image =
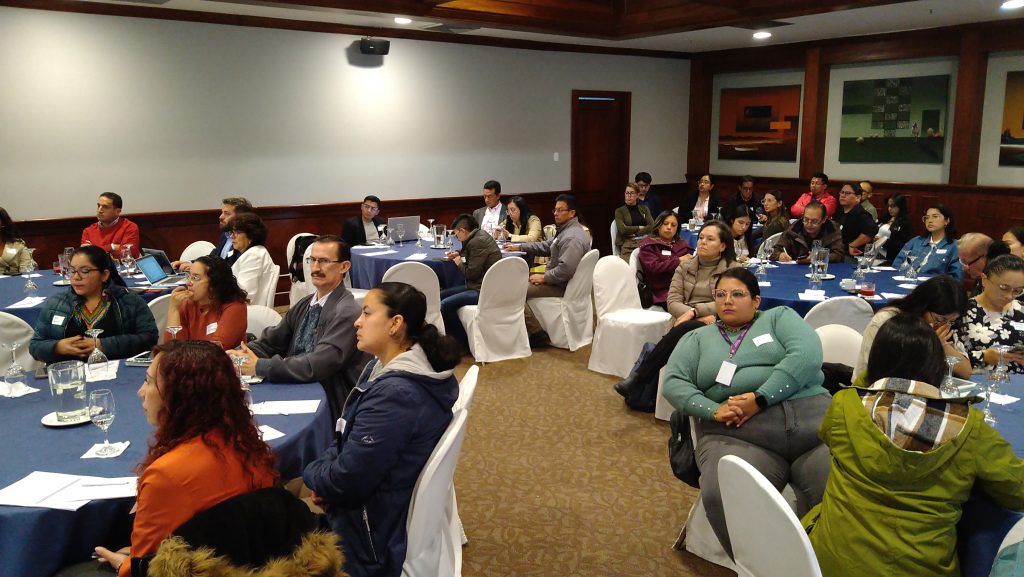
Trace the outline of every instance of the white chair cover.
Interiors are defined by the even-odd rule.
[[[262,273],[259,288],[256,296],[253,300],[253,304],[260,304],[272,308],[275,304],[276,290],[278,282],[281,276],[281,267],[270,261]]]
[[[613,219],[610,226],[611,250],[611,256],[619,256],[619,251],[616,246],[617,228],[617,222]]]
[[[522,258],[503,258],[489,268],[484,276],[478,304],[459,308],[458,317],[466,331],[471,353],[477,362],[491,362],[528,357],[532,354],[523,318],[528,282],[528,266]]]
[[[449,426],[435,448],[419,477],[414,490],[407,522],[408,541],[406,558],[402,570],[403,577],[446,577],[455,575],[455,567],[461,563],[461,546],[455,548],[453,537],[449,535],[450,523],[445,510],[449,503],[455,469],[464,439],[468,414],[465,409],[456,412]]]
[[[592,249],[583,256],[572,279],[568,283],[564,297],[545,297],[529,299],[527,303],[531,308],[535,316],[547,333],[553,346],[575,351],[591,343],[593,339],[593,304],[591,296],[593,281],[593,271],[599,256],[598,249]]]
[[[15,357],[20,365],[25,369],[26,373],[33,371],[44,364],[32,358],[29,349],[29,342],[35,330],[19,317],[5,312],[0,312],[0,343],[4,344],[19,343],[19,346],[15,353]],[[0,359],[0,379],[5,374],[11,360],[9,349],[2,349],[0,354],[4,355]]]
[[[829,324],[815,329],[822,344],[823,362],[841,363],[850,367],[856,367],[863,337],[861,333],[847,326],[836,324]]]
[[[453,551],[469,542],[459,516],[454,483],[450,492],[450,500],[445,511],[448,521],[448,535],[452,542]],[[472,365],[459,383],[459,396],[453,408],[453,413],[462,410],[468,411],[471,406],[477,383],[479,370],[478,366]],[[456,559],[454,576],[461,576],[461,554]]]
[[[669,313],[641,309],[635,280],[631,279],[631,267],[618,256],[605,256],[598,261],[593,274],[594,296],[598,318],[588,369],[593,371],[623,377],[628,376],[643,345],[648,342],[658,342],[671,326],[672,318]]]
[[[742,577],[821,577],[821,573],[810,541],[799,520],[782,496],[766,478],[745,460],[733,455],[727,455],[718,462],[719,480],[737,573]]]
[[[662,368],[659,373],[658,394],[656,400],[655,419],[667,421],[670,420],[672,413],[675,409],[667,400],[663,395],[663,386],[664,382],[665,368]]]
[[[842,296],[828,299],[813,306],[806,314],[804,319],[812,328],[816,328],[831,324],[839,324],[847,326],[862,334],[872,318],[874,311],[871,306],[864,299],[854,296]]]
[[[158,297],[148,303],[148,305],[154,317],[157,329],[161,332],[158,342],[164,342],[166,334],[166,327],[171,295],[167,294]]]
[[[304,281],[298,281],[290,279],[291,282],[289,292],[289,306],[293,306],[302,298],[310,293],[311,284],[308,275],[308,266],[303,259],[303,275]],[[289,241],[286,250],[286,258],[287,266],[290,267],[294,255],[295,245],[298,238],[304,236],[316,236],[311,233],[300,233],[293,236]]]
[[[258,339],[265,329],[269,327],[275,326],[281,322],[282,316],[271,308],[261,305],[247,305],[247,327],[246,332],[255,335]]]
[[[189,244],[183,251],[179,259],[183,261],[192,261],[201,256],[209,255],[216,247],[216,245],[208,241],[199,240]]]
[[[998,549],[1000,552],[1005,548],[1020,542],[1024,540],[1024,519],[1022,519],[1016,523],[1005,536]]]
[[[418,229],[418,235],[419,239],[429,241],[433,241],[433,237],[431,232],[427,225],[420,223]]]
[[[772,235],[765,239],[762,244],[773,243],[777,243],[783,234],[783,232],[779,232]]]
[[[444,325],[440,312],[440,290],[439,283],[436,273],[428,266],[419,262],[403,262],[389,268],[382,277],[382,282],[402,282],[410,285],[418,289],[425,295],[427,303],[426,322],[433,324],[441,334],[445,334]]]
[[[357,305],[361,309],[364,298],[369,291],[368,289],[361,289],[353,288],[351,284],[351,270],[344,275],[343,284],[353,296]],[[304,274],[308,277],[310,273],[308,264],[304,264]],[[309,295],[316,291],[310,282],[310,286]],[[309,256],[309,249],[305,255]]]

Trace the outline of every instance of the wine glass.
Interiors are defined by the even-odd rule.
[[[169,340],[173,341],[176,337],[176,334],[181,331],[183,327],[179,325],[166,326],[166,331],[170,333],[171,336]]]
[[[1001,380],[1001,376],[997,375],[997,371],[991,369],[988,374],[985,384],[985,395],[986,401],[982,412],[984,417],[985,422],[992,426],[996,425],[998,421],[992,412],[990,407],[991,403],[991,397],[998,389]]]
[[[22,277],[26,279],[26,282],[24,288],[25,293],[30,297],[35,296],[39,286],[32,280],[32,274],[37,268],[38,264],[34,259],[34,248],[25,248],[29,255],[29,260],[27,264],[26,270]]]
[[[398,238],[400,247],[402,245],[405,234],[405,228],[404,224],[399,223],[396,228],[396,234]]]
[[[107,368],[108,358],[100,349],[98,339],[99,335],[103,333],[103,329],[94,329],[85,330],[86,334],[92,338],[94,347],[86,362],[89,374],[95,376],[99,375],[105,372]]]
[[[446,229],[446,247],[450,249],[453,247],[454,229]]]
[[[378,234],[378,238],[379,244],[386,244],[385,237],[385,233],[386,225],[382,224],[377,226]]]
[[[918,271],[915,265],[918,258],[918,256],[914,254],[908,254],[906,259],[907,261],[907,270],[905,276],[906,280],[916,280],[917,278]]]
[[[11,364],[5,374],[5,382],[9,385],[9,390],[13,390],[13,385],[25,382],[25,369],[17,362],[16,355],[16,351],[21,343],[14,341],[3,346],[11,351],[12,359]]]
[[[940,387],[940,393],[945,398],[954,398],[959,396],[959,390],[953,380],[953,367],[960,362],[961,358],[955,355],[947,355],[945,359],[947,366],[947,374]]]
[[[89,413],[92,423],[98,426],[104,432],[104,442],[102,447],[96,451],[96,455],[101,456],[105,456],[113,454],[117,452],[117,448],[109,444],[108,436],[108,430],[116,415],[116,408],[114,398],[111,390],[107,389],[100,389],[89,392]]]

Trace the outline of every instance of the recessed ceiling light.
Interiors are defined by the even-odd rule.
[[[1024,6],[1024,0],[1007,0],[1003,2],[1000,8],[1003,10],[1011,10],[1020,8]]]
[[[393,21],[397,24],[403,25],[407,25],[411,23],[413,21],[409,18],[405,17],[395,17]]]
[[[772,37],[772,33],[765,31],[760,31],[753,33],[753,38],[759,40],[767,39]],[[1015,1],[1017,0],[1012,0]]]

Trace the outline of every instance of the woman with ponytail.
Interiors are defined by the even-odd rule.
[[[340,536],[346,559],[345,571],[356,577],[387,577],[401,575],[407,547],[406,522],[414,486],[433,449],[450,423],[459,387],[452,370],[461,360],[460,344],[452,337],[442,336],[434,325],[425,323],[427,306],[424,294],[406,283],[384,282],[366,295],[360,316],[355,323],[358,349],[377,357],[367,365],[343,407],[335,445],[304,470],[303,479],[314,494],[314,502],[322,506],[334,531]]]

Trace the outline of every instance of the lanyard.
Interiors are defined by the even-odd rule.
[[[727,333],[723,327],[719,324],[717,327],[724,340],[731,345],[728,357],[730,360],[734,356],[744,338],[752,324],[753,323],[749,323],[743,327],[735,342],[730,340]]]

